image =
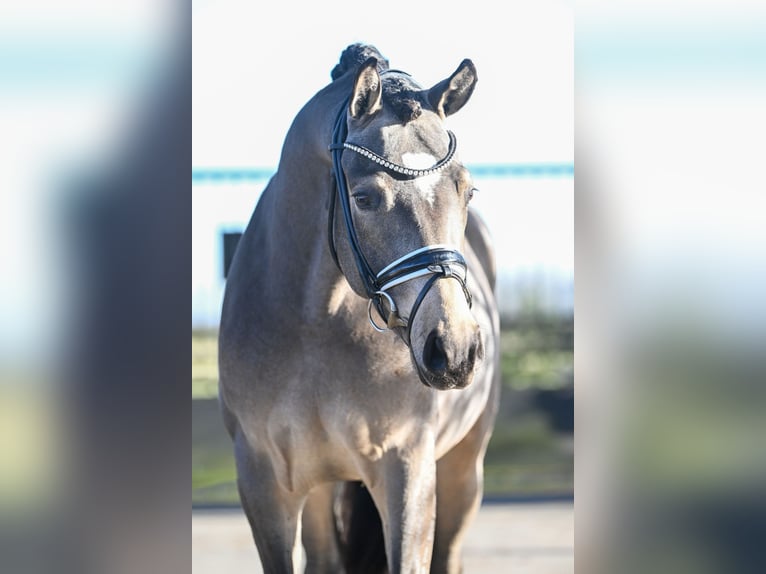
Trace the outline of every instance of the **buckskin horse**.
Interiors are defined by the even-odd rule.
[[[310,99],[295,117],[284,142],[278,169],[263,192],[236,251],[227,281],[219,335],[220,400],[224,423],[233,440],[240,498],[266,573],[290,573],[300,568],[304,546],[306,572],[461,572],[461,542],[482,498],[483,460],[495,418],[499,393],[499,323],[494,291],[494,253],[486,227],[468,205],[475,189],[469,173],[458,159],[456,137],[445,128],[445,119],[460,110],[472,95],[477,79],[474,64],[466,58],[450,77],[425,90],[409,75],[390,66],[374,46],[355,44],[346,48],[331,74],[332,82]]]

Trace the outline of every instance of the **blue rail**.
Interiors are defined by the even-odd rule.
[[[568,163],[530,163],[528,164],[476,164],[466,166],[475,177],[503,177],[526,178],[553,177],[574,177],[574,164]],[[271,168],[192,168],[192,183],[222,183],[267,181],[277,170]]]

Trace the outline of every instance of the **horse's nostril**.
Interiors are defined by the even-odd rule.
[[[447,370],[447,356],[445,351],[443,339],[433,330],[429,335],[426,341],[423,352],[423,362],[425,367],[433,374],[444,374]]]

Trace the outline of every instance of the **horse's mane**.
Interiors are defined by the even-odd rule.
[[[358,67],[371,57],[375,57],[378,61],[378,72],[383,72],[389,68],[389,61],[374,46],[358,43],[350,45],[342,52],[339,63],[333,69],[331,73],[332,80],[335,80],[350,71],[356,71]]]
[[[422,112],[422,104],[427,104],[422,96],[420,88],[409,76],[403,73],[390,76],[383,86],[383,99],[399,119],[404,123],[418,118]],[[389,70],[389,62],[374,46],[360,43],[356,43],[349,46],[342,52],[339,63],[334,67],[331,73],[331,79],[336,80],[350,71],[356,71],[361,64],[371,57],[375,57],[378,61],[377,69],[379,73]]]

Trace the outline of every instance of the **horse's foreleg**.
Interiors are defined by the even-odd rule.
[[[433,546],[436,496],[435,491],[435,472],[436,468],[432,444],[404,452],[390,452],[383,457],[375,480],[369,488],[380,514],[383,525],[389,569],[390,574],[426,574],[429,570]]]
[[[235,455],[238,479],[238,488],[243,508],[249,521],[255,543],[259,553],[264,572],[278,574],[290,574],[300,571],[301,549],[300,543],[301,511],[306,497],[286,491],[276,479],[271,460],[266,455],[259,455],[252,450],[242,434],[238,432],[235,438]]]
[[[434,550],[431,571],[435,574],[457,574],[462,572],[462,540],[479,507],[482,496],[483,468],[481,463],[485,449],[485,433],[478,423],[465,438],[437,462],[437,506]]]
[[[315,487],[310,493],[303,510],[302,527],[302,535],[303,543],[306,553],[306,574],[335,574],[342,571],[341,562],[335,532],[335,522],[333,513],[334,493],[334,483],[327,483]]]

